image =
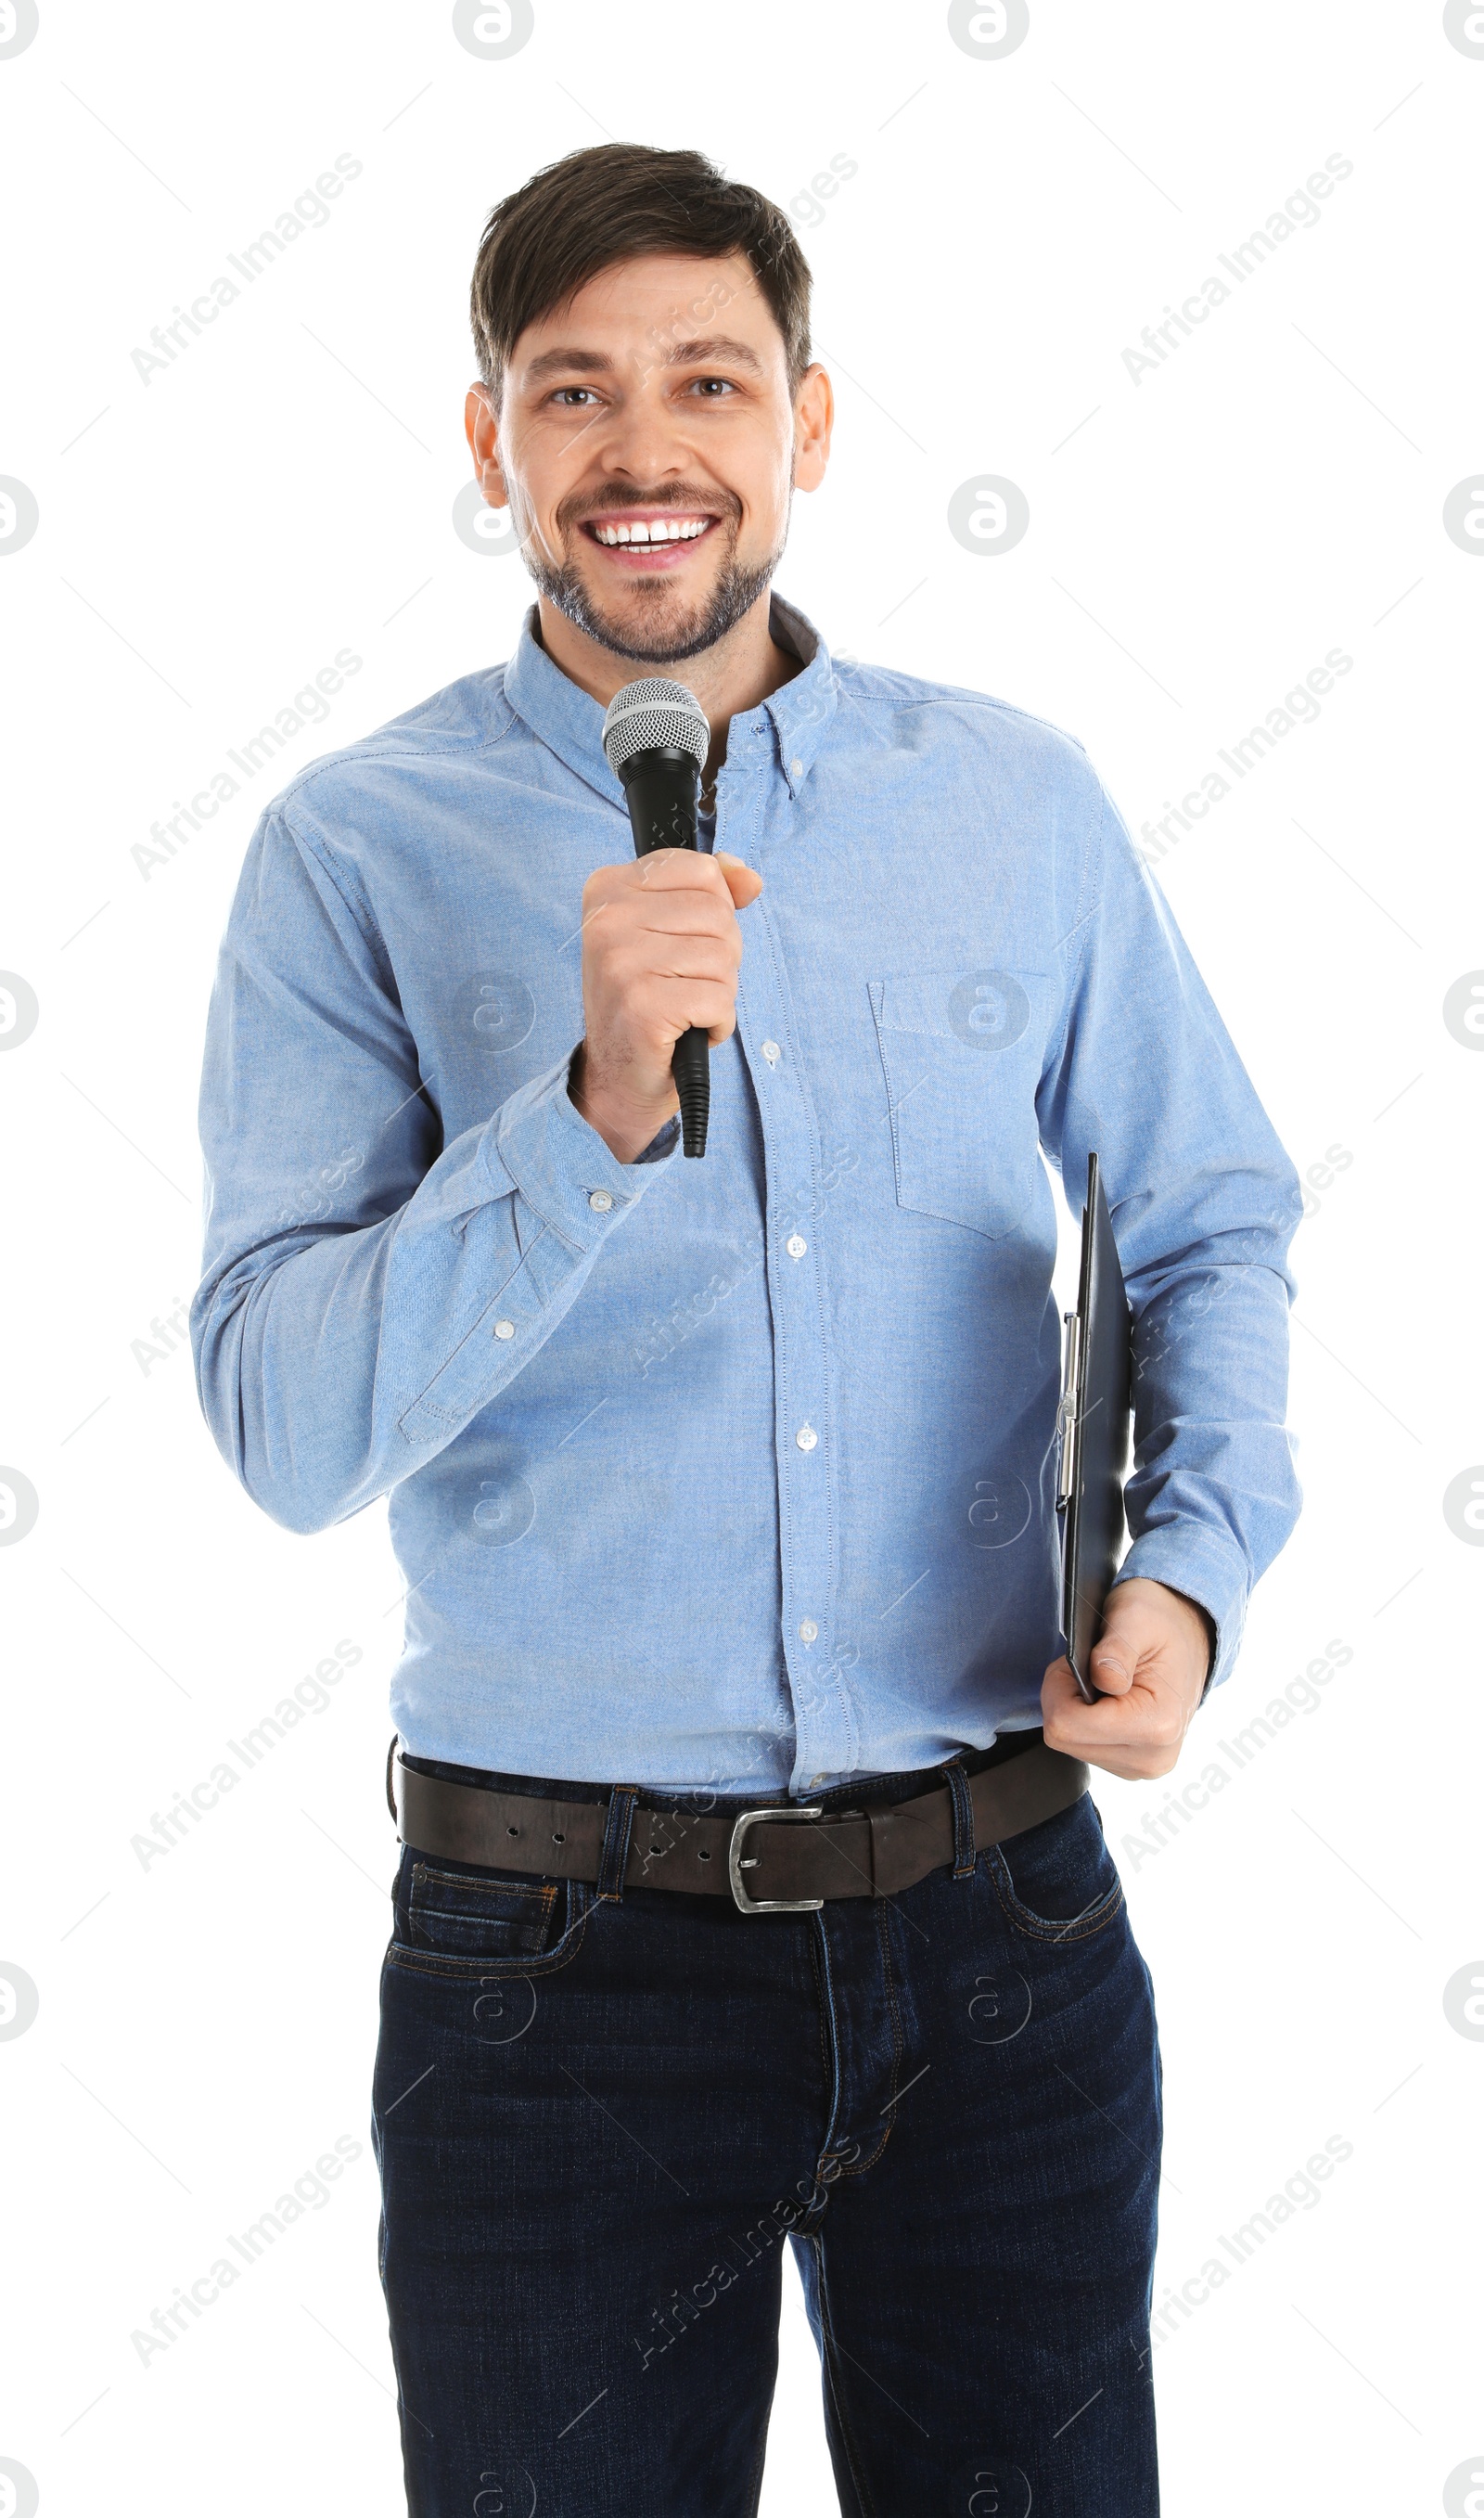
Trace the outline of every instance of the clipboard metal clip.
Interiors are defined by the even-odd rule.
[[[1076,1490],[1078,1470],[1078,1434],[1080,1411],[1081,1321],[1075,1311],[1064,1314],[1066,1340],[1063,1386],[1056,1420],[1060,1448],[1058,1481],[1055,1502],[1058,1513],[1066,1510]]]

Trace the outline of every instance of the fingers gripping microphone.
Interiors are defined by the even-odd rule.
[[[696,696],[677,680],[645,677],[620,688],[606,712],[603,740],[608,762],[624,786],[637,856],[660,847],[698,847],[699,780],[710,746],[710,725]],[[679,1097],[684,1155],[699,1157],[705,1153],[709,1104],[709,1043],[706,1028],[693,1025],[676,1039],[671,1067]]]

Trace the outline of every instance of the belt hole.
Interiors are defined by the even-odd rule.
[[[703,1848],[699,1849],[699,1859],[703,1861],[711,1859],[709,1849]]]
[[[512,1837],[518,1837],[520,1832],[518,1827],[512,1824],[507,1827],[507,1834]]]
[[[553,1832],[552,1840],[554,1843],[561,1844],[565,1842],[565,1837],[563,1833],[559,1832]]]

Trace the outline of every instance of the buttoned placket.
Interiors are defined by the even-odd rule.
[[[737,1004],[738,1035],[753,1084],[764,1149],[764,1233],[774,1349],[775,1434],[782,1582],[782,1642],[794,1714],[795,1754],[789,1788],[799,1796],[853,1770],[857,1761],[855,1732],[834,1634],[836,1469],[820,1231],[799,1229],[818,1202],[821,1150],[816,1117],[796,1039],[779,937],[766,898],[771,838],[784,837],[805,764],[795,754],[780,759],[767,708],[734,719],[716,799],[716,847],[728,847],[764,875],[764,892],[746,913]]]

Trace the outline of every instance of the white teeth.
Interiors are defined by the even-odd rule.
[[[595,528],[597,539],[607,546],[628,543],[652,543],[699,538],[706,529],[709,518],[680,521],[657,519],[651,521],[637,519],[625,524],[600,524]]]

